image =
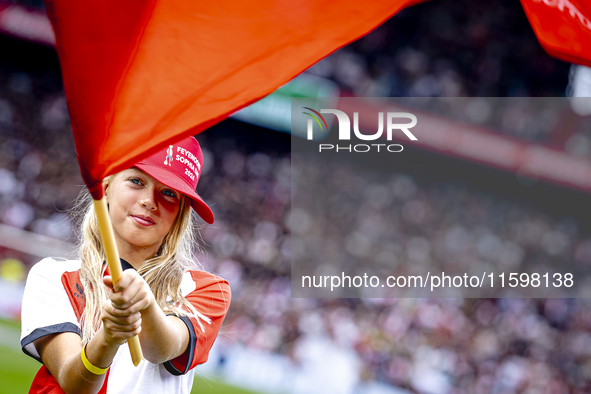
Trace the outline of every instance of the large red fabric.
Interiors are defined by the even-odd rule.
[[[584,0],[521,0],[522,5],[540,43],[549,54],[565,61],[583,65],[591,66],[591,4]]]
[[[195,134],[216,123],[235,111],[267,95],[327,55],[370,31],[408,4],[414,4],[417,0],[339,0],[259,0],[255,1],[225,0],[210,2],[187,0],[46,0],[48,13],[56,34],[56,45],[61,64],[66,96],[76,142],[78,158],[84,180],[96,199],[102,195],[100,184],[103,177],[133,165],[138,160],[190,134]]]

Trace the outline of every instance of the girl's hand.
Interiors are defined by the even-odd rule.
[[[109,300],[103,305],[101,318],[103,322],[105,337],[106,341],[114,345],[121,345],[128,339],[141,333],[141,311],[149,307],[154,301],[153,295],[148,285],[142,277],[135,270],[126,270],[113,291],[113,284],[111,276],[105,276],[103,279],[104,284],[109,288]]]

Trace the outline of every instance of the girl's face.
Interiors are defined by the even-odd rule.
[[[156,254],[160,247],[164,238],[170,230],[180,209],[181,194],[159,182],[141,170],[133,168],[118,173],[106,186],[106,195],[116,240],[121,254],[124,259],[126,253],[138,253],[145,255],[144,260]]]

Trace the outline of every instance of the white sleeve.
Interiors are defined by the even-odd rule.
[[[65,332],[73,332],[81,335],[80,327],[70,301],[61,281],[62,274],[66,271],[75,271],[80,268],[80,263],[76,261],[57,261],[47,257],[35,265],[29,272],[25,287],[22,305],[21,318],[21,347],[25,353],[41,362],[40,356],[34,344],[35,340],[48,335]]]

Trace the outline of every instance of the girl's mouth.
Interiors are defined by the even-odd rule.
[[[137,215],[131,215],[131,216],[135,221],[137,223],[143,226],[150,226],[155,224],[155,221],[149,217],[145,216]]]

